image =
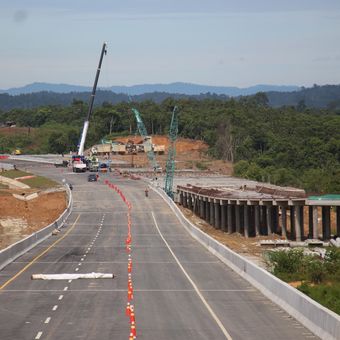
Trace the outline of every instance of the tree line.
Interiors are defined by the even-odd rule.
[[[94,109],[91,119],[87,142],[88,147],[104,138],[137,133],[136,121],[130,107],[135,107],[140,111],[148,132],[152,134],[167,134],[169,127],[173,105],[180,106],[179,133],[181,137],[204,140],[209,146],[209,152],[212,157],[234,163],[235,175],[281,185],[288,185],[300,187],[312,193],[321,193],[325,192],[340,193],[340,116],[331,109],[309,109],[305,107],[296,108],[291,106],[276,108],[269,107],[266,94],[260,93],[254,96],[246,97],[237,100],[233,99],[207,98],[201,100],[194,98],[168,98],[158,103],[150,99],[139,102],[122,101],[114,104],[106,102]],[[74,100],[69,106],[48,105],[33,109],[15,109],[5,112],[0,112],[0,122],[15,121],[18,126],[30,127],[32,132],[18,136],[0,135],[0,152],[9,152],[14,147],[22,147],[24,152],[66,152],[76,149],[84,119],[89,106],[82,100]]]

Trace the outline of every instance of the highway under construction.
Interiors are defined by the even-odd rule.
[[[18,166],[24,166],[32,172],[73,184],[73,210],[58,235],[50,237],[18,258],[0,272],[0,325],[1,339],[131,339],[135,337],[143,339],[292,339],[308,339],[317,337],[227,266],[189,235],[167,204],[156,192],[150,190],[148,198],[144,196],[145,183],[112,173],[101,174],[98,182],[87,182],[86,175],[63,171],[51,166],[17,161]],[[91,273],[114,274],[112,279],[99,278],[32,280],[33,274],[86,274]]]

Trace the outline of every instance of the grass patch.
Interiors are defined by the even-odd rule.
[[[340,314],[340,249],[329,247],[326,251],[324,258],[314,255],[305,255],[303,249],[297,249],[274,251],[270,251],[266,253],[265,258],[268,269],[276,276],[286,282],[302,281],[302,284],[297,288],[302,292],[321,304],[339,314]]]
[[[33,174],[24,171],[18,170],[6,170],[8,171],[1,172],[0,175],[5,177],[13,179],[19,177],[28,176]]]
[[[340,282],[332,283],[332,285],[326,284],[312,285],[306,282],[297,288],[299,290],[314,300],[336,313],[340,315]]]
[[[56,187],[60,185],[60,184],[56,182],[45,177],[39,176],[38,176],[28,179],[20,180],[20,182],[26,184],[32,188],[41,189],[46,189]],[[2,176],[13,179],[18,177],[22,177],[32,175],[34,174],[19,170],[9,170],[1,173],[0,174]],[[1,190],[1,185],[0,188]]]
[[[60,185],[56,182],[47,178],[39,176],[32,178],[19,181],[25,184],[26,184],[32,188],[43,189],[53,188],[54,187],[58,186]]]

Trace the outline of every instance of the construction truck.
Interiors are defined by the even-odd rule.
[[[115,154],[125,155],[126,153],[126,145],[123,143],[117,142],[113,142],[112,145],[112,153]]]
[[[153,147],[154,153],[160,155],[165,153],[165,145],[158,145],[154,144],[152,145]]]
[[[72,171],[76,173],[82,172],[86,172],[87,167],[86,162],[86,160],[84,156],[77,155],[73,155],[72,158]]]
[[[134,142],[133,140],[129,139],[126,144],[126,150],[128,154],[137,154],[137,146]]]

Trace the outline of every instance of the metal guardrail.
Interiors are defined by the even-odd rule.
[[[307,328],[322,339],[333,340],[340,339],[340,316],[324,307],[310,298],[258,266],[252,262],[246,259],[206,234],[194,225],[185,217],[177,206],[161,189],[149,186],[164,199],[186,230],[199,242],[213,254],[263,293],[268,298],[274,303],[278,305],[296,319]]]
[[[71,191],[68,185],[65,185],[68,201],[68,206],[60,216],[60,217],[50,224],[44,228],[21,240],[15,243],[0,251],[0,270],[37,245],[49,237],[54,229],[60,229],[64,224],[66,220],[69,216],[72,210],[73,203],[73,199]]]

